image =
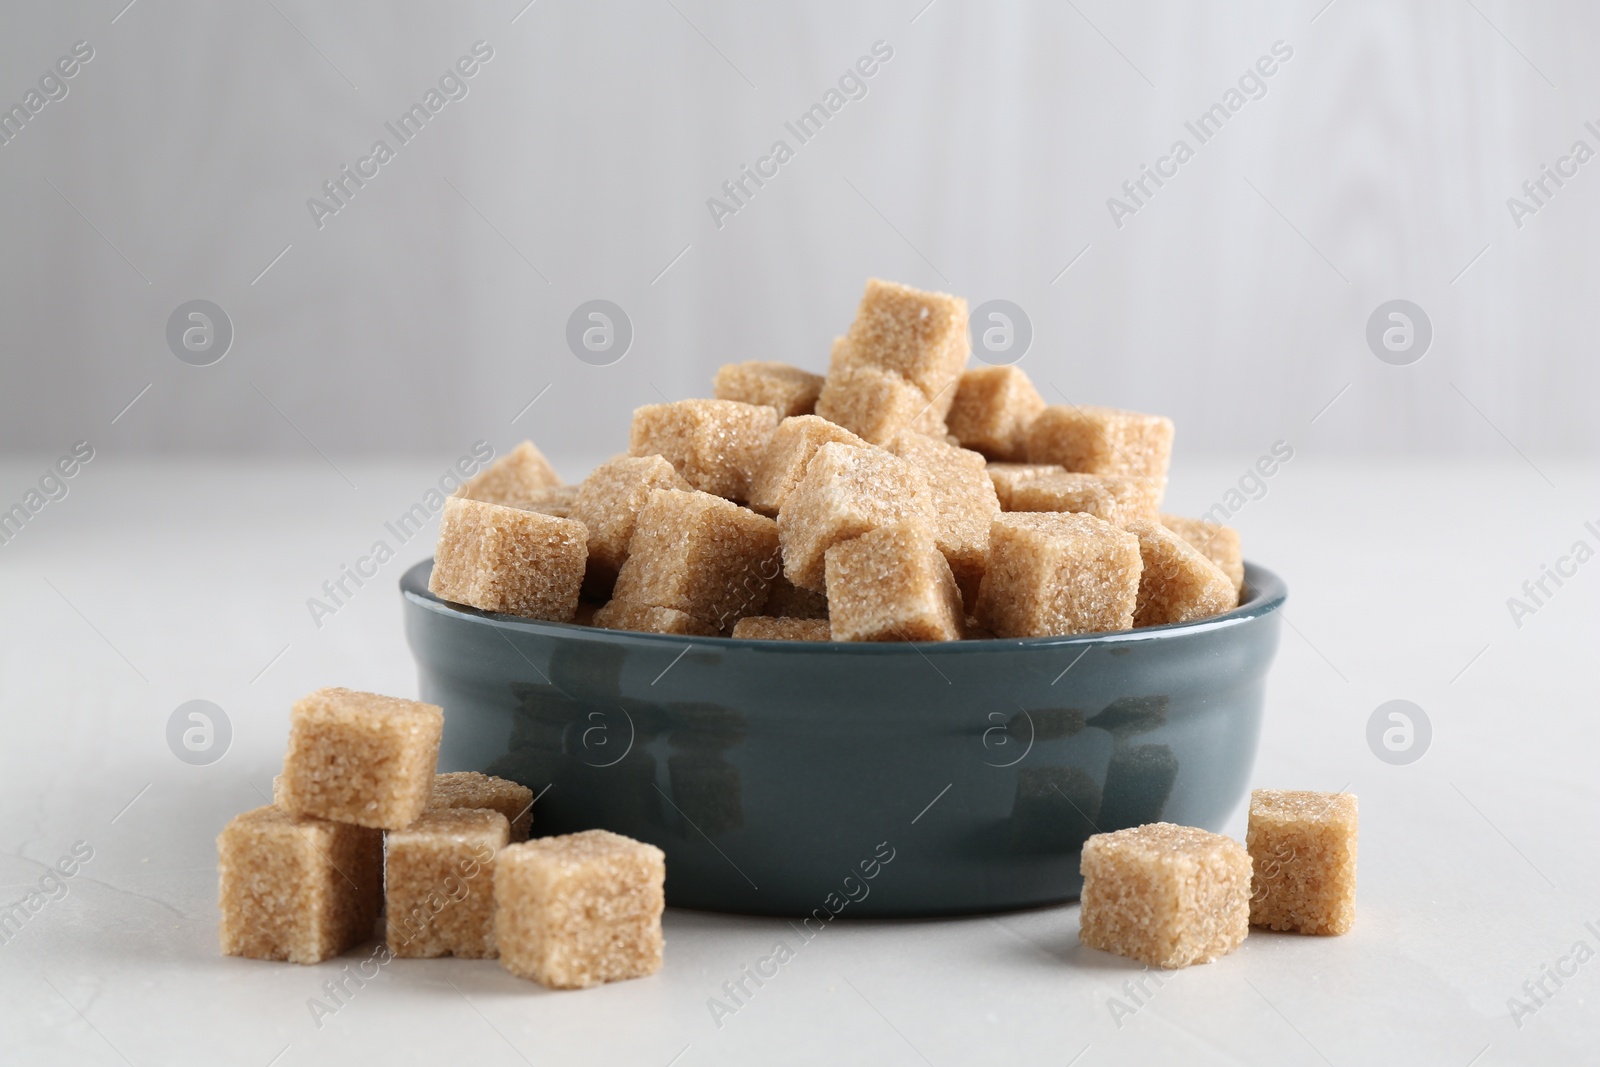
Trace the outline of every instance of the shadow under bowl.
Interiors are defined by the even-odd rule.
[[[1285,585],[1273,572],[1248,564],[1241,606],[1227,614],[1187,624],[1080,636],[928,643],[826,643],[760,641],[622,632],[487,613],[447,603],[426,591],[432,560],[411,567],[401,579],[407,637],[418,664],[421,698],[446,710],[440,770],[483,770],[533,788],[535,837],[603,828],[660,846],[667,854],[666,902],[675,907],[782,916],[903,917],[988,912],[1070,901],[1080,893],[1079,852],[1088,835],[1161,820],[1217,830],[1245,795],[1260,733],[1267,671],[1276,649]]]

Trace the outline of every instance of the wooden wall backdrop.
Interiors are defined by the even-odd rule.
[[[499,0],[467,4],[90,2],[63,5],[11,2],[0,16],[0,104],[18,103],[80,39],[94,54],[0,151],[0,445],[10,454],[59,452],[81,437],[133,452],[458,455],[481,437],[503,448],[529,433],[557,457],[602,456],[620,447],[633,406],[706,393],[717,363],[767,357],[821,369],[869,274],[1022,306],[1035,339],[1023,362],[1048,397],[1169,412],[1191,453],[1259,453],[1281,438],[1325,456],[1414,453],[1533,459],[1594,452],[1600,162],[1560,164],[1577,140],[1600,152],[1599,8],[1577,2],[1326,0],[1240,4],[926,0],[745,5],[694,0]],[[493,55],[320,229],[308,204],[481,40]],[[179,303],[212,299],[234,323],[233,349],[214,367],[188,367],[168,352],[164,325]],[[594,297],[622,305],[636,333],[626,358],[603,368],[579,362],[563,339],[570,312]],[[1434,327],[1430,351],[1410,367],[1380,363],[1364,340],[1368,315],[1396,297],[1419,304]],[[1205,144],[1185,129],[1276,47],[1291,53]],[[805,144],[785,127],[827,96],[876,42],[891,53]],[[1183,138],[1195,152],[1119,226],[1106,202]],[[720,221],[707,202],[782,139],[793,156]],[[1507,200],[1558,163],[1575,173],[1517,226]]]

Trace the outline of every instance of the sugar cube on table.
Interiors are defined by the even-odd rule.
[[[1159,522],[1143,520],[1129,523],[1125,529],[1138,538],[1142,563],[1134,625],[1139,627],[1188,622],[1229,611],[1237,606],[1237,593],[1232,582],[1219,567],[1188,542]]]
[[[498,812],[507,818],[511,842],[527,840],[532,818],[533,791],[527,787],[516,782],[474,771],[436,773],[427,807],[429,811],[445,809],[486,809]]]
[[[425,811],[432,789],[444,717],[439,707],[415,701],[330,687],[301,698],[291,709],[288,748],[285,757],[278,803],[288,814],[315,817],[374,828],[397,829],[407,826]]]
[[[1206,521],[1167,514],[1161,514],[1161,523],[1198,549],[1221,568],[1234,584],[1236,594],[1242,593],[1244,578],[1244,566],[1239,532],[1231,527]]]
[[[537,840],[508,847],[498,854],[494,875],[496,935],[502,968],[554,988],[580,988],[656,973],[662,964],[661,917],[664,905],[665,854],[658,848],[601,829]]]
[[[504,814],[487,809],[446,808],[429,811],[408,827],[385,833],[384,870],[386,941],[392,954],[402,958],[428,958],[449,955],[467,958],[495,957],[493,872],[497,853],[509,844],[509,825]]]
[[[762,616],[751,616],[739,620],[734,627],[731,636],[737,639],[766,640],[831,641],[830,625],[828,619],[808,619]]]
[[[1138,520],[1155,520],[1165,486],[1157,479],[1137,476],[1089,474],[1062,472],[1042,474],[1022,482],[1011,493],[1009,510],[1016,512],[1080,512],[1092,514],[1116,526],[1123,526]]]
[[[220,943],[224,955],[312,964],[332,957],[371,937],[383,895],[382,836],[376,829],[305,816],[292,816],[273,806],[265,806],[233,817],[217,838],[220,891]]]
[[[764,454],[780,419],[777,411],[771,407],[717,399],[694,399],[644,406],[634,411],[630,434],[630,453],[635,456],[662,455],[693,488],[740,503],[748,499],[751,476]]]
[[[442,599],[482,610],[556,621],[570,621],[574,616],[587,562],[587,530],[582,522],[464,498],[449,499],[442,514],[429,591]]]
[[[656,489],[639,514],[627,559],[618,575],[613,601],[680,610],[719,630],[729,630],[740,617],[762,613],[771,580],[778,572],[779,535],[776,521],[705,492]]]
[[[855,538],[834,544],[824,555],[831,639],[837,641],[944,641],[961,639],[964,618],[960,590],[930,528],[923,521],[915,519],[879,528]]]
[[[846,429],[872,444],[882,444],[903,430],[944,434],[942,415],[935,403],[914,384],[892,371],[879,367],[846,363],[831,369],[816,404],[815,414]]]
[[[1024,371],[1014,366],[986,366],[963,371],[946,420],[950,431],[965,448],[973,449],[996,461],[1019,462],[1026,459],[1026,433],[1032,421],[1047,405]]]
[[[780,572],[772,580],[767,602],[764,611],[766,615],[792,619],[827,620],[828,608],[825,594],[797,587]]]
[[[888,450],[922,470],[928,476],[934,517],[933,527],[940,551],[945,555],[963,596],[964,604],[974,604],[988,557],[990,524],[1001,512],[999,501],[981,455],[914,432],[903,432],[887,443]]]
[[[1130,629],[1133,624],[1142,567],[1138,537],[1090,515],[1078,513],[1008,513],[998,516],[991,525],[990,554],[974,613],[980,623],[1002,638],[1087,633]]]
[[[778,411],[780,418],[811,414],[824,380],[822,376],[780,362],[748,361],[743,363],[722,365],[714,377],[713,392],[714,398],[772,407]]]
[[[1133,475],[1156,478],[1164,484],[1170,463],[1175,425],[1168,418],[1097,406],[1050,405],[1033,418],[1026,435],[1027,462],[1058,464],[1072,472]]]
[[[614,600],[594,611],[591,626],[604,629],[691,636],[720,636],[720,630],[715,626],[677,609]]]
[[[1228,837],[1192,827],[1155,823],[1092,836],[1082,848],[1081,867],[1084,883],[1080,898],[1080,940],[1088,946],[1122,955],[1155,967],[1171,969],[1212,961],[1233,951],[1247,937],[1250,914],[1251,858],[1242,845]]]
[[[1017,510],[1012,505],[1013,494],[1020,485],[1042,476],[1066,473],[1065,468],[1052,464],[1034,464],[999,462],[990,462],[985,469],[994,486],[1003,511]]]
[[[513,507],[524,507],[543,490],[562,486],[562,481],[541,452],[532,442],[525,440],[510,452],[494,461],[489,467],[475,475],[455,491],[454,496]]]
[[[592,595],[608,596],[617,574],[626,559],[639,512],[648,501],[651,490],[672,488],[687,490],[691,488],[668,460],[659,455],[617,457],[595,468],[580,485],[572,509],[572,517],[583,523],[587,531],[587,570],[585,584]]]
[[[775,517],[790,493],[802,478],[811,459],[823,444],[834,442],[865,447],[869,443],[842,426],[815,415],[803,415],[783,419],[779,424],[752,478],[749,506],[758,513]]]
[[[909,518],[933,521],[932,496],[927,477],[920,469],[881,449],[828,442],[819,448],[808,465],[804,476],[787,498],[777,520],[783,559],[783,573],[795,586],[825,593],[825,552],[835,544]]]
[[[964,299],[947,294],[925,291],[878,279],[869,279],[847,335],[851,357],[858,364],[891,371],[919,388],[928,400],[939,404],[940,415],[949,409],[971,346],[967,334],[968,307]]]
[[[1254,881],[1250,907],[1250,923],[1276,930],[1335,936],[1350,931],[1354,921],[1357,848],[1358,801],[1354,794],[1301,791],[1256,790],[1251,793],[1246,844],[1254,863]]]

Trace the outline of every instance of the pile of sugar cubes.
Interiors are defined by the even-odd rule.
[[[1155,823],[1089,837],[1082,850],[1080,940],[1089,946],[1123,955],[1166,970],[1212,961],[1235,950],[1252,926],[1317,935],[1343,935],[1353,926],[1357,843],[1357,799],[1351,794],[1256,789],[1250,798],[1246,846],[1228,837],[1192,827]]]
[[[662,850],[601,829],[528,841],[533,794],[523,785],[473,772],[435,774],[443,717],[438,706],[344,689],[323,689],[295,703],[283,773],[274,784],[274,803],[234,817],[218,837],[222,953],[312,965],[372,938],[381,911],[384,941],[391,957],[497,957],[505,970],[553,988],[578,988],[656,973],[661,968],[665,870]]]
[[[456,491],[443,512],[430,590],[442,599],[488,611],[623,630],[761,639],[877,641],[1066,635],[1186,622],[1234,609],[1244,581],[1239,535],[1226,526],[1161,513],[1175,427],[1164,417],[1099,407],[1046,404],[1023,370],[1011,365],[965,369],[970,347],[964,299],[871,279],[848,332],[834,342],[827,377],[772,361],[725,365],[716,373],[713,398],[644,406],[633,413],[629,453],[599,466],[579,486],[565,486],[535,445],[527,441]]]

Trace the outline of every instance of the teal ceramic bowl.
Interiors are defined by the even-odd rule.
[[[1217,830],[1245,796],[1260,734],[1267,672],[1276,648],[1285,586],[1274,574],[1251,564],[1240,608],[1196,623],[1087,636],[938,643],[816,643],[755,641],[617,632],[485,613],[445,603],[426,592],[431,560],[410,568],[401,581],[408,639],[419,667],[421,698],[446,710],[440,770],[479,770],[516,780],[535,790],[535,836],[604,828],[658,845],[667,853],[666,901],[676,907],[798,917],[928,916],[995,911],[1074,900],[1080,890],[1079,851],[1089,834],[1162,820]]]

